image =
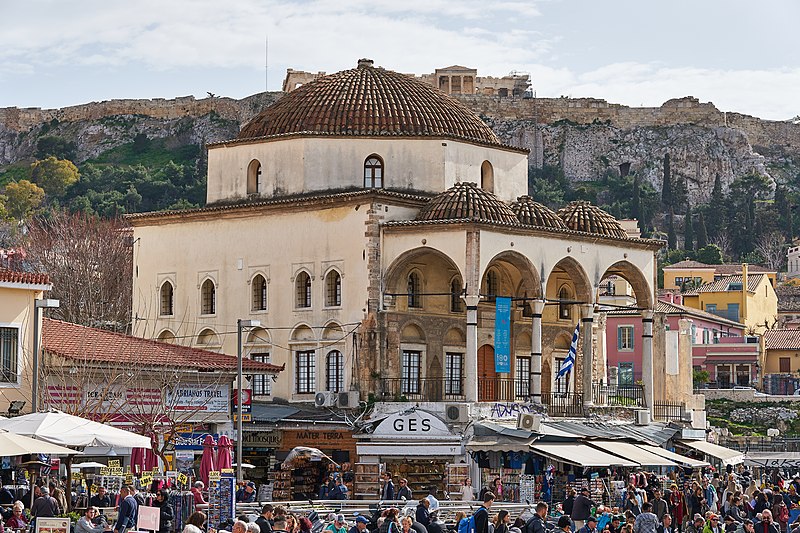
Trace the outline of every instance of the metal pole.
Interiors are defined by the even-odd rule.
[[[236,474],[237,483],[242,481],[242,442],[243,438],[242,419],[242,396],[243,366],[242,341],[242,320],[237,318],[237,374],[238,378],[237,387],[237,428],[236,459],[237,463]]]
[[[32,398],[31,405],[33,414],[34,413],[38,412],[39,374],[39,326],[40,308],[37,304],[39,300],[34,300],[33,334],[33,368],[32,391]]]

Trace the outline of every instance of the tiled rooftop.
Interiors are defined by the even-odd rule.
[[[628,237],[627,233],[621,225],[615,218],[598,207],[593,205],[586,201],[574,201],[558,211],[558,215],[566,225],[570,229],[577,231],[624,238]]]
[[[432,199],[419,212],[416,218],[417,221],[450,220],[470,220],[490,222],[515,224],[519,222],[515,214],[510,207],[491,193],[478,187],[475,183],[465,182],[460,182]]]
[[[203,371],[236,371],[237,365],[236,357],[205,350],[136,337],[52,319],[44,318],[42,328],[42,346],[47,353],[65,358],[89,362],[112,363],[126,363],[142,367],[159,367],[164,366],[195,369]],[[245,359],[243,363],[244,370],[252,372],[277,373],[283,370],[282,366]]]
[[[502,145],[493,130],[463,104],[430,85],[407,75],[374,67],[371,60],[360,60],[357,68],[321,77],[290,92],[245,125],[239,135],[239,139],[255,139],[295,133],[324,134],[342,136],[425,136],[458,138],[496,145]]]
[[[800,330],[794,329],[772,329],[765,332],[764,337],[766,349],[781,350],[800,350]]]
[[[528,195],[517,197],[517,201],[513,202],[510,207],[517,217],[520,223],[527,225],[548,228],[552,228],[567,229],[567,227],[554,211],[542,204],[535,201]]]
[[[724,292],[729,292],[729,285],[732,283],[743,283],[743,276],[739,275],[735,276],[726,276],[709,283],[700,286],[685,293],[687,295],[695,295],[701,293]],[[752,275],[748,275],[748,292],[754,292],[766,274],[754,274]]]
[[[16,283],[36,285],[46,285],[50,284],[49,277],[47,274],[33,273],[16,271],[0,268],[0,282],[11,283]]]

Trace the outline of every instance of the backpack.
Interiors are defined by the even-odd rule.
[[[464,518],[460,521],[458,525],[458,529],[457,533],[475,533],[475,515],[484,508],[478,508],[473,515]]]

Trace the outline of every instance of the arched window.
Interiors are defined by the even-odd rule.
[[[174,291],[172,283],[166,280],[162,285],[160,291],[160,316],[172,316],[174,313]]]
[[[252,292],[252,311],[263,311],[267,309],[267,286],[266,279],[261,274],[257,274],[253,279],[251,284]]]
[[[421,281],[420,276],[416,271],[409,274],[407,282],[407,292],[408,308],[421,308],[422,306]]]
[[[249,163],[247,174],[247,194],[257,194],[263,192],[262,179],[262,165],[256,158]]]
[[[310,308],[312,304],[311,293],[312,285],[310,275],[304,271],[298,274],[295,281],[296,299],[296,308]]]
[[[342,353],[336,349],[327,354],[326,369],[326,390],[332,392],[342,392],[344,389],[344,358]]]
[[[379,156],[373,154],[367,158],[364,164],[364,188],[383,188],[383,162]]]
[[[214,282],[210,279],[206,279],[203,283],[201,289],[201,314],[207,315],[216,313],[216,290]]]
[[[499,290],[499,277],[496,271],[491,270],[487,273],[486,282],[486,287],[487,301],[495,301],[497,295]]]
[[[336,307],[341,306],[342,299],[341,296],[342,289],[341,284],[341,276],[336,270],[332,270],[327,274],[325,283],[326,293],[326,307]]]
[[[494,192],[494,180],[493,167],[489,161],[484,161],[481,166],[481,188],[485,190],[490,192]]]
[[[462,290],[461,283],[460,279],[456,278],[451,281],[450,292],[450,311],[454,313],[459,313],[463,312],[462,297],[461,299]]]
[[[571,304],[567,302],[571,299],[571,295],[567,287],[562,287],[560,290],[558,295],[559,301],[558,310],[559,308],[559,319],[571,319]]]

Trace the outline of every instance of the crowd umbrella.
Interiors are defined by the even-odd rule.
[[[232,468],[232,450],[233,444],[229,437],[225,435],[221,435],[218,442],[217,457],[217,466],[219,470],[228,469]]]
[[[209,472],[216,470],[215,463],[214,447],[216,443],[211,435],[206,435],[203,444],[203,451],[200,466],[200,475],[201,479],[207,487],[209,484]]]

